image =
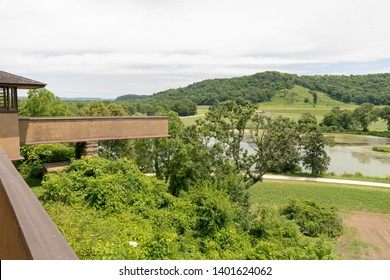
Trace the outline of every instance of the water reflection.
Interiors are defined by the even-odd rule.
[[[328,147],[327,151],[331,159],[330,165],[327,172],[333,172],[337,174],[350,173],[354,174],[354,173],[359,172],[367,176],[376,176],[381,177],[390,176],[390,153],[382,153],[373,151],[371,147],[375,146],[390,145],[390,139],[370,136],[347,135],[346,137],[342,136],[340,137],[336,136],[335,140],[337,144],[333,147]]]
[[[326,150],[331,159],[327,172],[333,172],[336,174],[341,175],[347,173],[353,174],[357,172],[367,176],[372,176],[383,177],[390,176],[390,153],[385,153],[377,152],[372,150],[372,146],[379,146],[390,145],[390,139],[370,136],[352,135],[337,135],[335,139],[336,143],[335,147],[327,147]],[[245,149],[247,149],[250,154],[254,152],[249,143],[244,142],[240,145]]]
[[[361,163],[365,164],[369,164],[371,162],[371,158],[366,154],[364,154],[356,152],[352,152],[351,154],[353,158],[355,158]]]

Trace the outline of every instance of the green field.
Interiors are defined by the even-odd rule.
[[[321,92],[317,92],[318,100],[315,108],[313,105],[313,98],[308,89],[300,86],[295,86],[289,90],[282,90],[276,93],[269,102],[258,103],[257,106],[259,110],[263,111],[265,115],[272,116],[276,116],[281,115],[297,121],[303,113],[311,113],[316,117],[318,122],[319,122],[323,119],[324,115],[331,111],[332,108],[339,107],[343,110],[355,110],[359,105],[352,104],[348,104],[332,99],[326,94]],[[198,106],[197,112],[196,116],[185,117],[181,119],[185,126],[194,125],[196,120],[204,118],[204,115],[208,112],[209,106]],[[379,121],[372,123],[369,127],[369,131],[386,131],[387,127],[386,122],[380,119]],[[309,102],[304,102],[305,98],[309,99]],[[292,93],[295,94],[292,100]]]
[[[325,183],[305,182],[274,180],[266,180],[256,184],[250,188],[253,203],[266,205],[279,206],[288,203],[289,199],[300,199],[311,200],[322,203],[335,205],[340,211],[365,211],[379,213],[390,213],[390,189],[385,188],[367,187],[349,185]]]
[[[304,113],[308,112],[315,115],[319,121],[322,120],[323,116],[327,113],[334,107],[339,107],[342,109],[354,110],[358,105],[348,104],[332,99],[326,94],[321,92],[317,92],[318,100],[315,108],[313,105],[313,99],[312,95],[307,88],[295,85],[292,89],[279,91],[272,97],[271,101],[259,103],[257,105],[258,109],[264,111],[266,115],[282,115],[297,120]],[[197,114],[196,116],[181,118],[185,125],[190,125],[194,123],[196,119],[203,118],[203,115],[208,112],[208,106],[198,106]],[[309,102],[305,103],[305,98],[309,99]]]
[[[390,214],[390,188],[367,187],[351,185],[308,182],[285,181],[279,180],[266,180],[256,184],[250,188],[252,204],[254,208],[257,205],[264,205],[278,208],[288,203],[290,199],[301,199],[315,201],[316,203],[333,205],[337,208],[343,219],[347,219],[355,211],[361,211],[373,213]],[[336,243],[336,252],[341,255],[343,259],[354,259],[358,260],[365,259],[377,259],[371,252],[381,252],[382,248],[378,246],[375,240],[368,239],[363,239],[358,234],[358,230],[354,227],[344,225],[343,233]]]

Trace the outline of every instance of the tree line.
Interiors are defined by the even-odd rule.
[[[197,107],[195,103],[189,99],[175,100],[155,100],[145,99],[129,100],[121,102],[117,102],[96,100],[90,101],[78,100],[66,101],[62,100],[53,93],[47,89],[36,89],[29,90],[27,99],[20,99],[19,114],[22,116],[78,116],[96,116],[100,115],[105,116],[111,115],[115,116],[126,115],[146,115],[151,116],[156,115],[162,111],[174,111],[180,116],[188,116],[197,114]]]
[[[290,74],[270,71],[247,76],[232,78],[206,80],[194,83],[185,87],[175,89],[171,89],[156,93],[149,98],[160,100],[173,100],[188,99],[194,102],[198,105],[213,105],[219,102],[230,100],[235,100],[238,104],[247,101],[254,103],[269,101],[276,92],[285,89],[290,89],[295,85],[300,85],[312,91],[318,91],[326,93],[333,99],[347,103],[357,103],[355,104],[371,103],[375,105],[390,105],[390,74],[350,75],[351,76],[339,75],[316,75],[312,76],[306,75],[299,76],[294,74]],[[121,101],[135,99],[135,95],[124,95],[117,98]]]
[[[320,124],[322,126],[327,128],[331,131],[346,131],[354,129],[360,129],[363,131],[367,131],[370,124],[376,121],[380,118],[386,121],[388,131],[390,131],[390,106],[379,108],[375,108],[374,104],[365,103],[353,110],[341,110],[340,107],[335,107],[328,113],[324,117]]]

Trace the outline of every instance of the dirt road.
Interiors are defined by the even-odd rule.
[[[345,259],[379,260],[390,260],[390,214],[382,214],[358,211],[347,214],[344,218],[344,222],[345,232],[338,241],[337,250],[343,257]]]

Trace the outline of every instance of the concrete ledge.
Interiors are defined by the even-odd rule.
[[[67,168],[71,163],[70,161],[67,161],[63,162],[59,162],[47,163],[43,164],[44,168],[44,173],[49,173],[58,172],[63,170]]]
[[[106,140],[131,139],[168,137],[168,117],[133,117],[67,117],[45,118],[19,118],[19,127],[20,145],[27,145],[55,143],[82,142],[86,142]]]

